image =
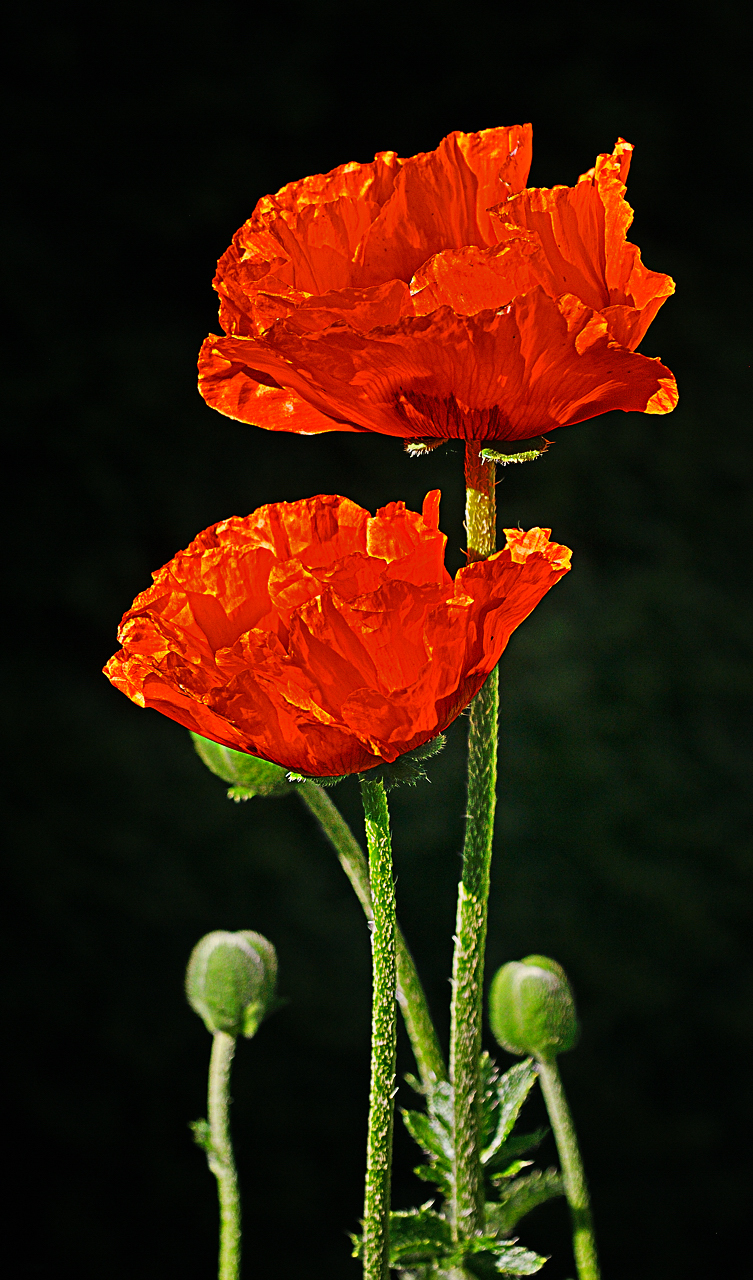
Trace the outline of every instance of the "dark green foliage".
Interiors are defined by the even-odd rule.
[[[522,1140],[530,1141],[530,1145],[537,1145],[543,1135],[529,1135],[523,1140],[520,1135],[510,1138],[521,1108],[536,1080],[536,1068],[531,1058],[516,1064],[500,1077],[496,1066],[486,1052],[482,1057],[482,1103],[484,1123],[482,1145],[482,1164],[489,1170],[497,1168],[528,1148],[519,1145]]]
[[[510,1235],[521,1218],[551,1198],[564,1194],[564,1190],[561,1175],[554,1169],[534,1170],[524,1177],[509,1179],[507,1174],[498,1174],[491,1180],[499,1187],[499,1201],[486,1204],[487,1225],[502,1237]]]
[[[446,1198],[451,1194],[453,1145],[452,1132],[453,1117],[452,1110],[452,1086],[446,1082],[440,1082],[426,1091],[426,1112],[403,1110],[402,1114],[405,1125],[411,1135],[428,1156],[428,1164],[418,1166],[414,1171],[422,1180],[434,1182]]]
[[[415,1209],[390,1214],[390,1266],[400,1272],[404,1280],[430,1280],[430,1276],[440,1279],[458,1267],[466,1269],[474,1276],[527,1275],[539,1271],[545,1259],[507,1239],[498,1239],[495,1231],[460,1244],[454,1243],[449,1222],[433,1209],[431,1201]],[[361,1242],[355,1239],[353,1256],[361,1257]]]
[[[490,1199],[486,1207],[486,1228],[483,1236],[453,1244],[451,1227],[442,1210],[434,1210],[431,1201],[416,1209],[391,1215],[391,1264],[404,1273],[405,1280],[427,1280],[454,1267],[463,1267],[474,1275],[523,1275],[536,1273],[546,1260],[516,1245],[509,1237],[518,1221],[536,1207],[564,1192],[559,1175],[553,1170],[515,1176],[532,1162],[518,1159],[542,1140],[546,1131],[520,1134],[513,1132],[521,1110],[537,1078],[536,1066],[530,1059],[516,1064],[502,1076],[486,1052],[481,1063],[482,1162],[488,1175]],[[405,1126],[427,1156],[427,1162],[413,1170],[420,1179],[436,1184],[446,1201],[451,1194],[453,1171],[452,1086],[447,1082],[421,1089],[426,1099],[426,1111],[402,1111]],[[496,1188],[500,1199],[491,1200]]]
[[[433,1263],[436,1259],[449,1257],[453,1251],[452,1233],[449,1223],[430,1206],[434,1203],[430,1201],[419,1208],[391,1213],[390,1218],[390,1264],[401,1271],[412,1264]],[[353,1256],[361,1256],[360,1242],[356,1242]]]

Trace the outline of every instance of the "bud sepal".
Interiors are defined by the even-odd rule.
[[[285,769],[274,763],[222,745],[191,731],[191,735],[197,754],[212,773],[231,785],[227,797],[237,802],[255,797],[277,797],[288,793],[291,789]]]

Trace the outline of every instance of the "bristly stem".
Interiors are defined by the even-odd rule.
[[[240,1199],[229,1126],[229,1090],[230,1072],[236,1041],[232,1035],[221,1031],[214,1033],[209,1072],[208,1101],[209,1140],[207,1146],[208,1165],[217,1180],[220,1209],[220,1241],[218,1275],[219,1280],[238,1280],[240,1269],[241,1237]]]
[[[454,1100],[454,1169],[451,1211],[453,1229],[458,1239],[471,1237],[483,1229],[484,1184],[480,1156],[480,1068],[484,966],[497,770],[498,677],[495,668],[471,704],[469,725],[467,814],[461,878],[458,894],[455,948],[453,960],[450,1071]],[[496,545],[495,470],[479,458],[483,441],[473,441],[466,444],[466,520],[469,561],[488,558]]]
[[[396,1055],[396,932],[395,899],[388,806],[382,780],[370,781],[366,775],[361,781],[369,862],[369,874],[373,905],[372,944],[372,972],[373,976],[371,1076],[363,1230],[363,1280],[389,1280],[389,1225]]]
[[[410,951],[398,924],[396,931],[397,979],[397,998],[401,1008],[422,1083],[426,1086],[447,1079],[447,1071],[424,991]],[[298,785],[297,794],[316,818],[333,847],[369,921],[373,920],[373,907],[367,859],[347,823],[325,790],[314,782],[306,782]]]
[[[561,1163],[566,1196],[569,1204],[573,1231],[573,1248],[579,1280],[599,1280],[599,1270],[588,1190],[572,1117],[565,1095],[556,1059],[538,1061],[539,1076]]]

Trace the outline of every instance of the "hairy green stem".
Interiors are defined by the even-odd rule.
[[[573,1230],[573,1248],[579,1280],[599,1280],[599,1270],[588,1190],[572,1117],[564,1092],[556,1060],[538,1060],[539,1077],[561,1162],[566,1196],[569,1204]]]
[[[208,1095],[208,1115],[210,1143],[207,1150],[208,1165],[217,1179],[220,1210],[220,1241],[218,1275],[219,1280],[238,1280],[240,1269],[241,1237],[240,1198],[229,1128],[229,1089],[230,1071],[236,1042],[234,1037],[220,1030],[214,1034],[210,1061]]]
[[[483,1229],[484,1184],[480,1156],[480,1103],[479,1070],[481,1046],[484,965],[497,769],[498,676],[493,670],[471,704],[468,746],[468,784],[466,830],[458,898],[452,985],[450,1076],[454,1091],[454,1162],[451,1213],[452,1227],[458,1239],[469,1238]],[[466,444],[466,520],[469,561],[488,557],[495,548],[495,468],[479,458],[482,441]]]
[[[373,905],[372,944],[372,972],[373,976],[371,1076],[363,1230],[363,1280],[389,1280],[389,1223],[396,1056],[396,934],[395,900],[388,807],[383,782],[369,780],[366,775],[361,781],[369,862],[369,874]]]
[[[396,926],[397,979],[397,996],[406,1026],[422,1083],[428,1085],[447,1078],[447,1071],[424,991],[412,956],[401,930]],[[373,904],[366,857],[345,820],[325,790],[314,782],[306,782],[298,785],[297,794],[317,819],[333,847],[369,921],[373,921]]]

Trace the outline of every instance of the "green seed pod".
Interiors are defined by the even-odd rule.
[[[279,765],[221,745],[191,731],[191,736],[196,750],[205,765],[218,777],[230,784],[229,797],[237,801],[244,800],[257,796],[267,797],[280,796],[293,789],[287,779],[287,771]]]
[[[185,986],[189,1004],[202,1019],[211,1034],[222,1031],[234,1036],[241,1034],[248,1038],[252,1037],[263,1019],[276,1005],[275,995],[277,963],[274,947],[262,936],[252,931],[230,932],[219,930],[205,935],[193,949],[187,968]]]
[[[489,1000],[489,1014],[492,1031],[499,1044],[510,1052],[550,1060],[576,1045],[579,1033],[573,995],[564,970],[555,961],[540,955],[530,955],[520,962],[510,962],[498,970],[492,982]]]

